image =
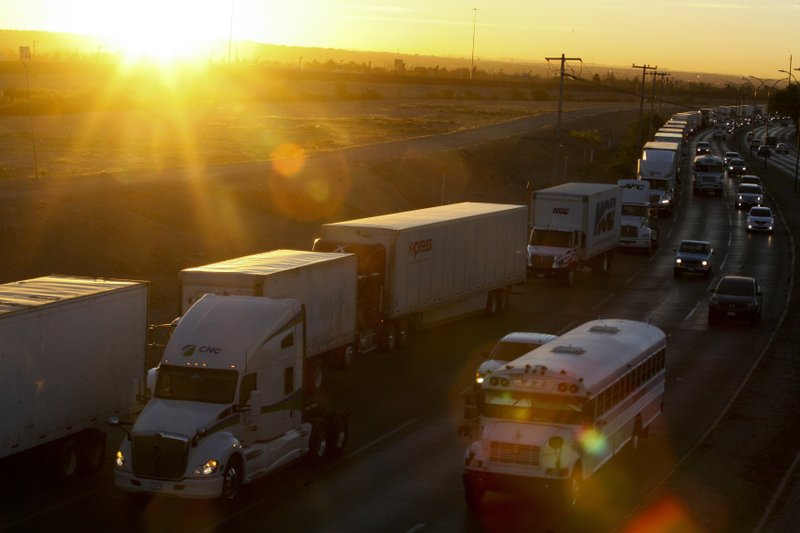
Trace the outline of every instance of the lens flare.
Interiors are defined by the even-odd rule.
[[[593,429],[588,429],[581,432],[579,440],[583,448],[589,453],[595,455],[604,455],[606,452],[608,443],[601,433]]]
[[[290,177],[298,175],[302,170],[305,165],[305,160],[306,154],[302,147],[293,143],[285,143],[278,146],[272,153],[272,163],[274,170],[284,177]]]
[[[691,518],[681,502],[672,497],[666,497],[645,510],[632,520],[626,528],[624,533],[658,533],[673,532],[698,533],[702,530]]]

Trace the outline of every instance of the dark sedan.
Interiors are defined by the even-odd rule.
[[[711,291],[712,295],[708,307],[708,324],[716,324],[724,320],[745,320],[753,324],[757,323],[761,316],[762,304],[762,293],[756,279],[750,276],[723,276]]]

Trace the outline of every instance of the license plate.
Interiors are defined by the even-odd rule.
[[[150,490],[157,491],[163,491],[163,482],[154,481],[150,481],[149,486]]]

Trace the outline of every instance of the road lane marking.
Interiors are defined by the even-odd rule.
[[[346,455],[342,460],[348,460],[370,448],[380,443],[409,426],[419,421],[419,418],[414,418],[404,423],[385,434],[377,438],[351,453]]]
[[[688,314],[682,321],[686,321],[690,319],[697,310],[700,305],[703,302],[699,301],[698,300],[690,312]]]

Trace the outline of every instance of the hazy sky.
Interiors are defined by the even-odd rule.
[[[665,0],[297,0],[1,0],[0,5],[0,27],[7,29],[32,29],[113,35],[124,49],[185,53],[202,38],[228,38],[232,26],[232,38],[279,44],[469,57],[473,50],[478,68],[482,59],[507,59],[540,61],[547,56],[581,57],[585,64],[624,66],[648,64],[666,70],[724,73],[775,79],[786,76],[777,69],[788,69],[790,54],[798,55],[792,66],[800,66],[800,3],[775,0],[699,0],[695,1]]]

